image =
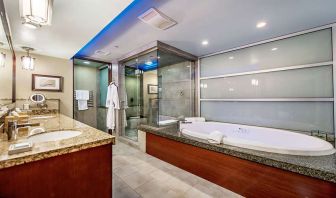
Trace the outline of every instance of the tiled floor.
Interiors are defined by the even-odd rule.
[[[221,197],[241,197],[241,196],[210,182],[183,170],[142,152],[130,146],[120,142],[118,142],[113,148],[113,198],[134,198],[138,197],[159,198],[171,197],[186,198]]]

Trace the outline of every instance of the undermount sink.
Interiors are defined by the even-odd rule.
[[[45,132],[31,136],[26,140],[28,140],[34,143],[41,142],[53,141],[57,141],[71,138],[75,137],[81,134],[83,132],[78,131],[66,130],[62,131],[46,132]]]

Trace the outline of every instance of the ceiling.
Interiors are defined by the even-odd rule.
[[[16,50],[21,50],[21,46],[27,46],[37,49],[33,53],[68,59],[72,57],[101,30],[116,17],[128,6],[134,1],[132,0],[101,0],[97,1],[89,0],[54,0],[53,14],[52,19],[52,25],[36,29],[30,29],[21,24],[19,8],[19,0],[4,0],[6,10],[11,28],[13,44]]]
[[[77,54],[79,56],[86,56],[97,59],[107,61],[112,61],[129,52],[153,41],[158,40],[193,54],[199,56],[244,45],[279,36],[320,26],[336,22],[336,0],[330,0],[319,1],[313,0],[264,0],[196,0],[143,0],[134,2],[131,8],[126,10],[122,15],[115,20]],[[158,30],[140,21],[137,17],[151,7],[155,7],[179,23],[168,30]],[[256,28],[256,24],[261,21],[268,22],[264,28]],[[105,56],[95,54],[96,49],[111,53]],[[205,46],[200,45],[203,40],[208,40],[209,44]]]
[[[107,65],[108,64],[104,63],[92,61],[80,59],[75,58],[74,61],[74,65],[84,66],[88,67],[99,68],[99,67]]]

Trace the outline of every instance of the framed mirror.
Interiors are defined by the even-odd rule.
[[[11,40],[10,29],[3,1],[0,1],[0,15],[1,19],[0,24],[0,106],[9,106],[13,103],[15,103],[15,69],[16,59],[14,51]]]

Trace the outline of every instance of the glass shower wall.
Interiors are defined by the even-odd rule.
[[[139,56],[134,57],[134,58],[122,64],[121,85],[122,90],[124,90],[126,94],[125,101],[127,97],[127,103],[124,103],[124,109],[122,117],[124,118],[121,123],[122,123],[122,136],[132,140],[137,141],[138,136],[137,131],[137,127],[141,124],[145,124],[156,125],[157,121],[158,107],[157,97],[158,99],[157,86],[157,72],[156,72],[158,63],[157,58],[157,51],[153,51],[146,54]],[[150,91],[149,89],[154,89],[154,91]]]
[[[121,134],[126,138],[137,141],[137,127],[142,124],[158,127],[172,125],[177,125],[178,121],[188,117],[194,116],[195,110],[195,99],[194,62],[188,60],[174,53],[160,50],[154,50],[152,51],[135,57],[121,64],[121,89],[126,93],[128,106],[122,113],[122,129]]]
[[[194,63],[175,54],[164,51],[158,51],[159,61],[158,73],[159,107],[159,125],[162,126],[173,124],[177,124],[178,120],[182,120],[186,117],[190,117],[194,116],[195,108],[194,110],[195,104],[194,103],[195,99],[194,78]]]

